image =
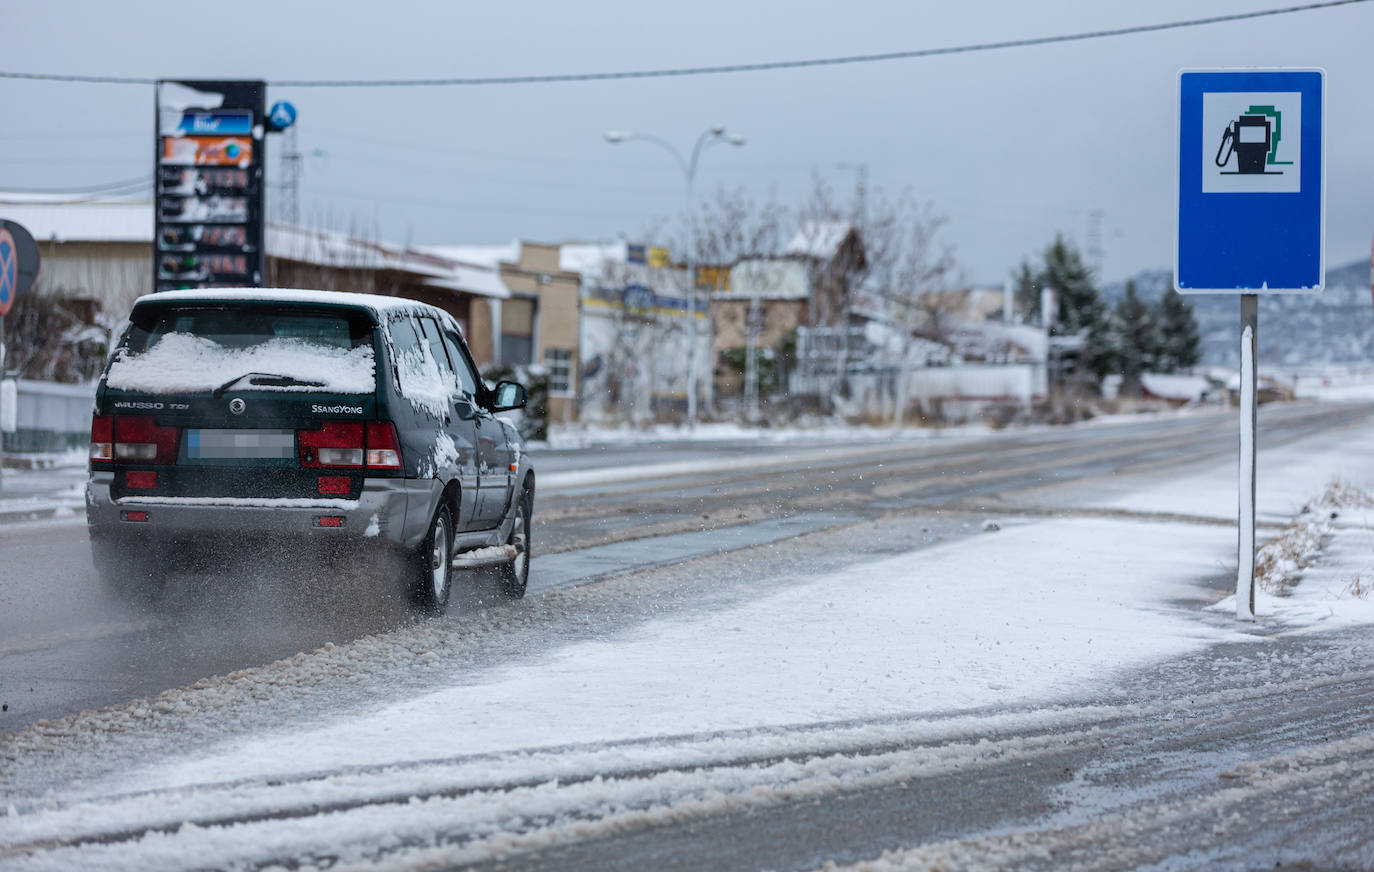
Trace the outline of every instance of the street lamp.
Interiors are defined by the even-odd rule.
[[[609,144],[618,144],[633,140],[641,140],[653,143],[667,150],[677,162],[685,177],[685,201],[689,235],[688,250],[686,260],[688,309],[687,390],[687,415],[689,427],[694,427],[696,422],[697,373],[696,350],[696,337],[695,226],[692,214],[693,186],[700,156],[706,147],[718,142],[740,147],[747,142],[742,135],[728,131],[722,126],[714,126],[704,131],[697,139],[690,153],[690,158],[684,158],[681,152],[668,141],[653,135],[631,131],[607,130],[603,136]]]

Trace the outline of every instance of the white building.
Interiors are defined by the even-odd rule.
[[[706,294],[700,295],[695,313],[695,331],[690,326],[686,271],[680,264],[651,265],[624,241],[611,243],[565,244],[560,248],[560,267],[582,275],[582,297],[579,344],[582,379],[582,416],[592,418],[626,414],[641,423],[666,413],[679,413],[686,408],[689,336],[695,336],[698,404],[710,407],[712,365],[710,324]]]

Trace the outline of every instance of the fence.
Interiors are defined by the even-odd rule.
[[[960,420],[975,416],[988,406],[1011,407],[1029,412],[1033,404],[1045,400],[1048,394],[1047,368],[1043,362],[988,364],[950,362],[946,347],[914,339],[899,351],[877,345],[862,327],[836,328],[802,328],[797,331],[797,362],[787,381],[791,397],[819,397],[821,405],[847,415],[892,416],[902,379],[906,384],[907,412],[928,412],[945,419]]]
[[[94,384],[76,385],[28,380],[17,380],[17,432],[4,434],[3,450],[13,453],[60,451],[83,446],[89,441],[94,392]]]

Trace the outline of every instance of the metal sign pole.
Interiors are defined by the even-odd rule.
[[[1241,348],[1238,497],[1238,569],[1236,593],[1236,613],[1239,620],[1253,621],[1255,617],[1255,545],[1257,426],[1257,370],[1256,366],[1258,295],[1244,293],[1241,297]]]
[[[0,381],[3,381],[5,373],[5,367],[7,352],[5,340],[5,319],[4,315],[0,315]],[[3,483],[4,433],[3,425],[0,425],[0,483]]]

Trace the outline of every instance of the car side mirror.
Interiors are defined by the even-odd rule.
[[[526,388],[521,384],[511,381],[499,381],[493,392],[494,400],[491,411],[496,412],[508,411],[525,407],[528,397]]]

